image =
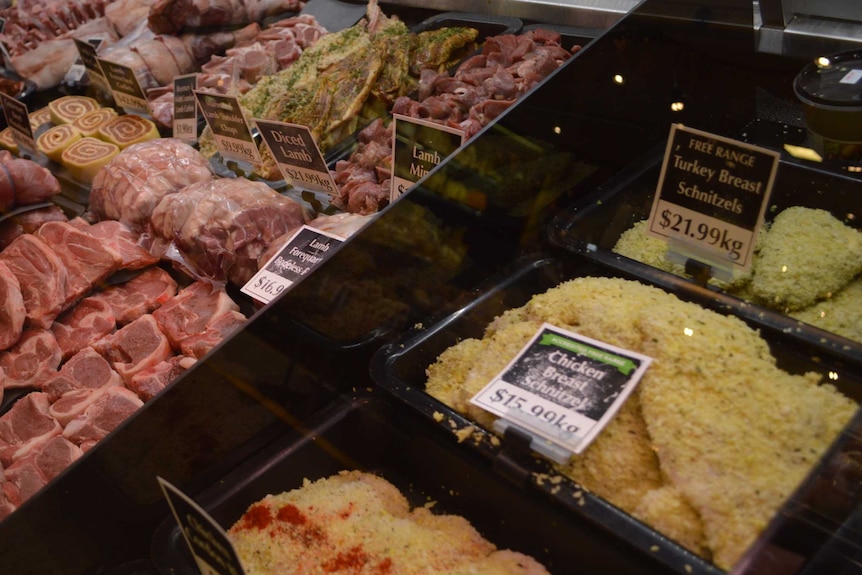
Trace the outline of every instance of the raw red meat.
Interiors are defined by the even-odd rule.
[[[247,319],[241,312],[231,310],[214,317],[201,333],[188,336],[180,341],[180,350],[184,355],[200,359],[232,333],[244,325]]]
[[[17,237],[4,251],[0,252],[0,260],[6,264],[19,281],[27,315],[27,323],[33,326],[48,329],[62,310],[66,302],[67,271],[63,263],[50,247],[33,235],[28,234]]]
[[[122,261],[120,254],[98,239],[83,231],[78,226],[63,222],[48,222],[38,229],[35,235],[52,248],[67,269],[66,306],[70,305],[88,293],[98,284],[119,268]]]
[[[151,222],[154,234],[173,243],[183,260],[178,262],[198,277],[231,282],[239,286],[243,285],[257,272],[257,259],[273,240],[304,223],[304,210],[299,203],[276,192],[264,183],[239,177],[217,179],[188,186],[178,193],[165,196],[153,210]]]
[[[139,234],[135,233],[127,226],[116,220],[104,220],[91,225],[87,232],[121,254],[121,260],[120,268],[134,270],[144,268],[158,263],[159,258],[150,254],[139,242]]]
[[[57,420],[63,427],[67,426],[69,422],[85,413],[89,406],[99,401],[99,398],[117,385],[108,385],[104,387],[94,388],[84,388],[74,389],[66,392],[49,407],[49,414]]]
[[[61,434],[50,439],[42,446],[25,457],[19,459],[5,470],[6,480],[16,487],[18,498],[17,506],[34,495],[51,480],[58,475],[82,455],[82,451],[78,446],[66,439]]]
[[[239,312],[239,307],[230,297],[225,290],[207,282],[199,281],[193,283],[179,291],[179,293],[164,304],[152,314],[161,330],[166,336],[175,350],[181,351],[183,341],[190,337],[203,333],[213,318],[230,311]]]
[[[156,309],[177,293],[177,283],[167,272],[158,267],[151,267],[124,283],[110,287],[90,297],[105,302],[112,310],[117,324],[124,325]]]
[[[127,387],[136,393],[141,400],[145,402],[151,399],[164,389],[168,385],[188,369],[196,362],[195,358],[183,356],[174,356],[168,360],[146,369],[135,375],[129,383]]]
[[[125,382],[130,382],[134,375],[147,368],[166,360],[173,355],[170,343],[165,334],[161,332],[153,315],[147,314],[126,325],[113,334],[94,343],[93,347],[109,361]]]
[[[0,222],[0,250],[4,249],[17,237],[26,233],[33,233],[43,224],[49,221],[67,221],[68,218],[60,207],[55,205],[27,211],[8,218]]]
[[[16,206],[29,205],[40,203],[61,192],[59,180],[47,169],[33,161],[15,156],[6,150],[0,150],[0,191],[0,197],[6,197],[11,189],[14,196]]]
[[[15,511],[19,504],[20,498],[16,487],[12,484],[6,481],[2,465],[0,465],[0,521]]]
[[[151,140],[130,146],[124,150],[97,174],[91,187],[89,209],[99,219],[117,220],[132,227],[143,227],[148,223],[154,208],[163,197],[175,193],[189,184],[209,180],[213,177],[209,161],[195,149],[179,140],[167,138]]]
[[[29,388],[41,389],[42,385],[55,374],[62,358],[62,353],[54,335],[50,330],[38,329],[26,329],[16,345],[9,349],[0,353],[0,368],[3,372],[2,386],[6,389]]]
[[[67,392],[78,389],[95,389],[115,385],[122,385],[123,381],[120,375],[115,371],[104,357],[91,347],[87,347],[77,353],[64,363],[58,372],[45,382],[42,389],[49,397],[52,402],[56,402],[61,396]]]
[[[64,361],[87,347],[93,342],[113,332],[116,328],[116,320],[112,307],[105,301],[92,295],[80,301],[70,309],[61,314],[54,323],[51,329],[61,350]]]
[[[16,401],[7,413],[0,417],[0,463],[7,468],[12,462],[27,455],[46,443],[52,438],[62,433],[62,427],[49,413],[50,402],[46,393],[34,392],[26,395]]]
[[[21,337],[26,316],[26,311],[19,281],[5,263],[0,260],[0,350],[6,350],[15,344]]]
[[[143,402],[130,390],[124,387],[114,386],[99,397],[98,401],[90,405],[84,413],[67,424],[62,435],[74,443],[89,448],[93,443],[99,441],[116,428],[126,419],[142,406]]]

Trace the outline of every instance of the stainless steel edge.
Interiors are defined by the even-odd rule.
[[[457,11],[500,16],[508,16],[561,25],[600,29],[608,28],[639,4],[640,0],[381,0],[381,5],[390,4],[443,11]]]

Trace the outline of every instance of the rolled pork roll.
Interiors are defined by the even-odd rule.
[[[69,171],[72,176],[79,181],[86,184],[91,184],[97,173],[115,157],[120,153],[119,147],[115,144],[91,137],[83,137],[64,151],[61,156],[61,162]]]
[[[8,151],[16,155],[19,153],[19,149],[17,143],[13,137],[12,129],[8,127],[0,131],[0,148]]]
[[[30,126],[34,133],[45,124],[52,124],[51,111],[48,106],[45,106],[29,114]]]
[[[94,99],[86,96],[68,95],[49,102],[48,107],[52,123],[57,124],[71,123],[76,119],[86,113],[102,106]]]
[[[123,115],[110,120],[98,129],[98,137],[103,140],[117,145],[121,150],[135,144],[155,139],[160,137],[157,127],[152,121],[137,115]]]
[[[74,120],[72,125],[79,129],[84,137],[97,137],[98,131],[104,125],[118,116],[117,112],[112,108],[101,107],[86,113]]]
[[[36,143],[38,150],[44,154],[50,159],[56,162],[60,162],[62,154],[68,147],[83,137],[81,131],[71,124],[62,124],[52,127],[44,132],[37,138]]]

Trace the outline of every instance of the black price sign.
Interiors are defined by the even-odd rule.
[[[393,171],[390,199],[392,203],[407,190],[463,144],[464,132],[429,121],[394,114]]]
[[[261,158],[257,146],[247,124],[237,98],[229,96],[220,95],[199,91],[194,91],[202,113],[212,133],[219,151],[223,157],[255,164],[261,164]]]
[[[34,153],[37,149],[32,129],[30,122],[28,109],[26,105],[18,100],[0,92],[0,102],[2,102],[3,109],[7,124],[12,130],[12,134],[13,138],[19,147],[28,151]]]
[[[337,187],[325,164],[324,157],[307,126],[280,122],[273,122],[255,119],[263,139],[276,161],[285,179],[304,189],[323,192],[333,195],[337,194]]]
[[[174,107],[174,114],[172,130],[173,136],[184,141],[195,141],[197,137],[197,100],[194,92],[197,88],[197,74],[189,74],[175,77],[173,81]]]
[[[649,357],[555,327],[545,323],[504,370],[471,399],[471,403],[499,416],[533,435],[551,442],[571,453],[581,453],[612,418],[633,390],[651,362]]]
[[[159,477],[159,483],[195,561],[202,575],[243,575],[243,570],[235,550],[223,529],[201,508],[191,499],[170,483]]]
[[[83,41],[79,39],[74,39],[75,44],[79,53],[79,58],[92,84],[104,91],[109,91],[110,87],[107,82],[104,76],[98,60],[97,50],[105,40],[99,38],[95,38],[87,41]]]
[[[751,264],[751,257],[778,166],[780,153],[676,124],[672,126],[657,190],[651,210],[648,228],[651,234],[669,240],[672,250],[700,259],[720,269],[748,269]]]
[[[115,103],[124,109],[136,112],[150,113],[149,107],[146,98],[134,72],[131,68],[102,59],[96,58],[111,90]]]
[[[336,247],[343,242],[343,238],[303,225],[302,228],[288,240],[287,244],[272,258],[242,287],[241,291],[262,302],[268,303],[304,277],[311,273],[334,253]]]

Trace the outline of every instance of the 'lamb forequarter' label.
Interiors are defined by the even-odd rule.
[[[472,403],[498,416],[530,433],[553,443],[572,453],[580,453],[593,440],[621,406],[637,384],[652,358],[576,334],[545,323],[506,368],[483,389],[471,399]]]
[[[131,112],[150,113],[148,102],[133,69],[125,66],[99,58],[98,61],[104,76],[111,90],[115,103],[126,110]]]
[[[242,292],[264,303],[268,303],[302,279],[310,274],[336,251],[336,247],[345,239],[308,226],[302,226],[276,255],[270,258],[252,278],[241,288]]]

